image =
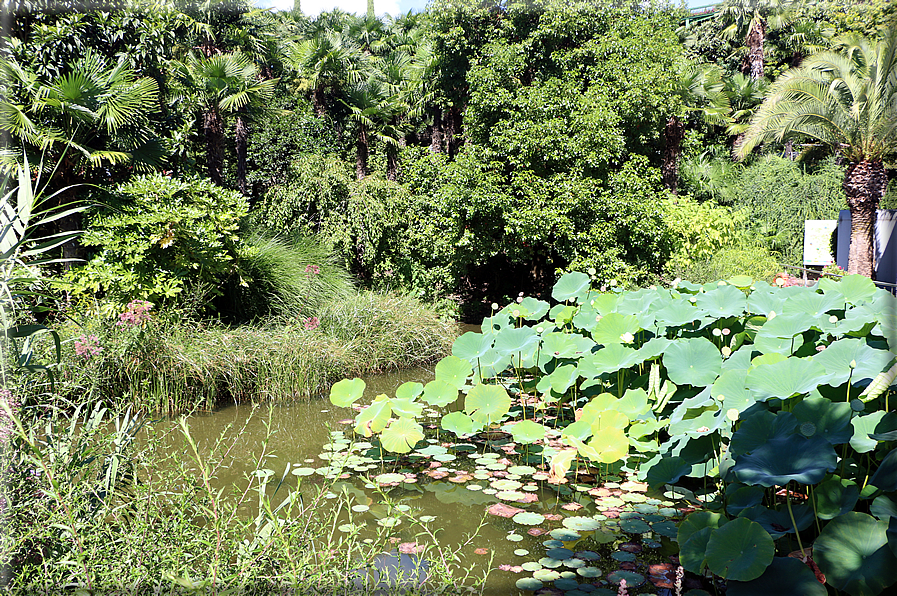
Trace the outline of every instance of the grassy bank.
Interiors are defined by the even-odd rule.
[[[75,404],[102,401],[113,408],[132,406],[139,411],[168,413],[213,408],[221,403],[295,399],[320,394],[341,378],[424,364],[447,354],[457,333],[456,325],[437,316],[425,305],[410,297],[364,292],[326,304],[317,317],[283,319],[263,325],[226,326],[183,319],[174,312],[149,313],[151,319],[138,325],[122,324],[122,320],[96,316],[73,320],[59,331],[63,337],[63,361],[58,371],[57,395]]]
[[[330,494],[333,485],[303,487],[301,479],[261,468],[269,456],[267,439],[260,442],[259,452],[239,454],[255,464],[255,472],[231,487],[219,488],[216,475],[233,455],[233,444],[220,440],[210,451],[197,447],[186,421],[170,430],[174,437],[159,436],[155,427],[142,430],[134,418],[112,417],[88,408],[75,415],[80,424],[75,426],[67,415],[35,421],[27,408],[9,429],[9,419],[0,414],[0,425],[10,432],[9,440],[0,441],[0,587],[12,593],[39,594],[361,594],[362,569],[393,547],[388,529],[379,527],[375,538],[364,541],[342,524],[352,524],[351,496]],[[429,565],[429,578],[419,593],[459,594],[463,585],[479,584],[457,565],[457,552],[437,545],[436,531],[409,510],[396,509],[387,501],[384,506],[412,529],[426,547],[419,555]],[[165,457],[158,445],[164,441],[179,443],[183,448]],[[137,432],[147,436],[138,449]],[[383,594],[405,593],[401,590],[384,590]]]

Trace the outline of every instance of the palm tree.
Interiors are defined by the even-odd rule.
[[[247,135],[244,118],[248,116],[251,108],[262,108],[270,98],[277,83],[276,79],[259,80],[258,67],[244,54],[237,52],[203,57],[192,54],[186,62],[173,61],[171,65],[173,73],[185,92],[198,106],[202,113],[202,119],[207,155],[207,170],[209,178],[217,185],[223,184],[223,175],[225,115],[232,113],[236,114],[236,148],[238,160],[238,175],[241,191],[245,192],[245,162]]]
[[[722,7],[717,17],[731,22],[721,33],[727,37],[744,36],[746,46],[748,50],[742,65],[742,72],[755,80],[764,77],[764,44],[768,29],[780,28],[790,21],[791,17],[790,9],[795,0],[731,0]]]
[[[848,272],[872,277],[874,269],[873,236],[877,207],[886,190],[887,180],[884,162],[897,156],[897,31],[886,31],[876,42],[854,34],[836,41],[837,51],[827,51],[809,57],[800,68],[786,70],[771,87],[767,97],[751,121],[742,143],[737,149],[737,156],[743,159],[760,143],[810,139],[840,154],[847,163],[843,185],[851,215],[851,237]]]
[[[111,167],[125,165],[147,170],[162,164],[165,150],[150,124],[150,115],[158,110],[156,81],[148,77],[138,77],[124,59],[112,66],[97,53],[89,50],[68,71],[46,80],[18,63],[0,58],[0,80],[4,81],[4,92],[0,102],[0,130],[4,148],[0,154],[0,170],[7,172],[14,170],[24,152],[32,156],[31,162],[57,164],[48,181],[49,189],[66,188],[55,195],[59,204],[72,202],[75,185],[109,178]],[[62,232],[81,229],[80,212],[59,220],[59,227]],[[80,258],[80,246],[70,242],[63,247],[64,258]]]

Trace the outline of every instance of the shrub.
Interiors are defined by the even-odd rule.
[[[249,209],[245,198],[237,193],[215,186],[211,182],[197,178],[182,180],[154,175],[139,177],[113,190],[102,207],[90,216],[83,239],[84,245],[95,248],[94,254],[85,265],[73,268],[67,276],[76,294],[99,295],[121,305],[137,297],[157,302],[173,299],[190,286],[210,285],[215,293],[221,281],[236,270],[239,246],[238,225]]]

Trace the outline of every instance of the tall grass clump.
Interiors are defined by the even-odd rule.
[[[327,247],[310,238],[296,236],[288,237],[274,237],[254,230],[244,241],[240,259],[240,273],[231,280],[217,305],[223,319],[237,322],[254,321],[273,316],[290,319],[313,317],[327,303],[348,298],[354,293],[352,276],[334,261],[333,255]]]
[[[0,445],[0,518],[3,531],[0,543],[0,588],[12,593],[173,594],[371,594],[361,580],[365,565],[380,553],[391,551],[390,532],[383,528],[365,542],[358,533],[340,531],[352,503],[349,496],[329,501],[323,495],[337,487],[307,485],[284,469],[264,469],[277,455],[268,452],[269,436],[258,443],[257,453],[235,451],[236,438],[221,437],[209,448],[197,444],[185,419],[161,429],[127,415],[112,416],[99,407],[44,419],[34,418],[33,412],[5,410],[13,427]],[[402,513],[406,527],[433,539],[421,557],[429,562],[430,576],[418,589],[425,593],[458,594],[473,580],[458,564],[457,551],[438,544],[433,530],[410,513]],[[228,487],[217,476],[236,456],[251,462],[254,472]],[[395,588],[378,591],[384,595],[404,592]]]
[[[318,317],[280,322],[263,326],[258,324],[229,327],[219,323],[181,318],[175,310],[153,313],[150,319],[138,325],[119,325],[121,321],[94,314],[70,322],[59,330],[63,338],[63,362],[57,373],[56,394],[72,403],[104,401],[117,407],[134,406],[138,411],[171,413],[201,409],[210,410],[221,404],[288,400],[319,395],[340,378],[391,369],[423,365],[447,354],[456,335],[455,324],[445,321],[416,299],[386,294],[364,293],[326,305]]]

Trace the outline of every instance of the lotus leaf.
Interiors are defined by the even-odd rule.
[[[805,484],[816,484],[824,478],[827,472],[833,471],[837,465],[837,456],[831,444],[823,438],[815,436],[809,438],[796,434],[775,436],[765,443],[748,454],[738,458],[733,469],[738,480],[746,484],[759,484],[763,486],[785,485],[792,480]]]
[[[671,327],[676,327],[691,324],[696,320],[701,318],[703,313],[686,301],[682,300],[675,300],[655,312],[656,323]]]
[[[829,584],[852,595],[876,595],[897,581],[897,559],[889,547],[887,538],[888,522],[878,520],[867,514],[851,511],[830,521],[824,528],[814,544],[813,556]]]
[[[746,384],[759,399],[766,399],[773,397],[785,399],[797,394],[807,393],[817,386],[819,378],[825,376],[825,369],[815,361],[807,359],[793,357],[774,364],[761,364],[747,373]]]
[[[528,577],[518,579],[515,583],[515,585],[519,590],[535,591],[540,589],[544,586],[543,582],[537,579]]]
[[[596,435],[608,429],[623,429],[630,424],[630,418],[620,410],[606,410],[599,413],[591,418],[592,434]],[[619,407],[620,403],[618,400],[615,407]]]
[[[578,370],[576,366],[572,364],[568,364],[557,367],[551,374],[542,377],[536,388],[541,392],[546,393],[552,391],[562,396],[576,380],[578,375]]]
[[[753,596],[761,594],[765,596],[826,596],[827,591],[824,585],[819,582],[809,566],[794,557],[774,557],[771,563],[759,578],[746,582],[738,581],[727,581],[727,596]]]
[[[869,480],[870,484],[884,491],[889,492],[897,491],[897,450],[891,450],[885,457],[875,472]]]
[[[814,361],[822,365],[825,370],[825,376],[819,380],[819,384],[827,384],[837,387],[850,379],[852,384],[864,379],[872,379],[885,369],[893,357],[887,350],[874,349],[861,339],[853,338],[844,338],[833,342],[820,353],[813,357]]]
[[[398,483],[404,481],[405,476],[403,474],[391,473],[385,473],[374,477],[374,481],[379,484],[393,484]]]
[[[361,379],[356,378],[354,379],[344,379],[336,383],[331,387],[330,394],[330,401],[335,405],[341,407],[349,407],[362,396],[367,384]]]
[[[795,526],[798,531],[803,531],[812,525],[814,518],[812,507],[808,504],[792,505],[791,514],[786,507],[778,509],[771,509],[761,505],[757,505],[744,509],[739,516],[749,519],[758,523],[775,539],[787,533],[795,533]],[[794,522],[790,519],[793,514]]]
[[[687,541],[683,541],[681,535],[681,527],[679,542],[680,549],[679,556],[680,564],[687,570],[697,574],[701,574],[705,566],[707,546],[713,531],[711,527],[704,527],[689,535]]]
[[[444,407],[454,402],[458,397],[458,388],[454,385],[440,379],[436,379],[428,383],[424,388],[422,399],[429,405],[435,407]]]
[[[528,313],[524,318],[531,321],[539,321],[548,311],[550,306],[547,302],[530,297],[525,297],[520,303],[518,308]]]
[[[710,386],[720,374],[722,363],[722,357],[719,350],[708,340],[704,338],[691,338],[677,341],[669,347],[663,357],[663,361],[671,381],[680,385],[686,384],[698,387]]]
[[[819,287],[826,293],[832,293],[843,296],[844,300],[851,304],[856,305],[872,300],[876,292],[876,286],[869,278],[859,275],[849,275],[842,278],[838,281],[827,279],[820,280]]]
[[[678,529],[675,523],[671,521],[656,521],[651,524],[651,529],[658,534],[676,540],[678,535]]]
[[[587,295],[590,288],[590,279],[588,275],[580,272],[570,272],[561,276],[555,285],[552,290],[552,297],[559,302],[563,302],[574,299],[581,300]]]
[[[395,398],[391,400],[391,409],[393,414],[402,417],[415,418],[421,414],[423,409],[423,405],[410,399]]]
[[[821,436],[834,445],[844,443],[850,440],[853,430],[850,423],[852,411],[849,404],[842,402],[835,403],[826,398],[820,397],[816,398],[805,398],[793,408],[792,413],[800,424],[811,423],[814,427],[814,434]]]
[[[315,473],[315,469],[311,468],[301,467],[293,468],[291,472],[293,475],[300,476],[309,476]]]
[[[506,536],[506,540],[513,542],[519,542],[523,540],[523,536],[519,534],[513,533]]]
[[[629,442],[624,431],[618,428],[611,427],[601,430],[590,440],[588,444],[584,444],[576,439],[570,438],[571,443],[577,446],[579,453],[590,460],[608,464],[618,461],[628,455]]]
[[[467,332],[456,339],[452,347],[452,355],[460,359],[470,362],[474,362],[486,354],[492,346],[493,340],[493,336],[472,332]],[[448,377],[440,377],[447,382],[451,382]],[[458,365],[454,364],[453,367]]]
[[[723,318],[737,316],[741,316],[747,305],[747,300],[745,294],[741,291],[734,287],[727,285],[707,292],[696,295],[696,306],[710,316],[716,318]]]
[[[537,525],[541,523],[545,520],[544,516],[540,514],[531,512],[522,512],[517,514],[511,519],[516,523],[523,525]]]
[[[454,433],[459,436],[472,434],[479,431],[483,425],[474,421],[474,420],[462,412],[452,412],[442,417],[439,425],[445,430]]]
[[[503,386],[495,385],[488,385],[478,384],[470,390],[465,399],[465,411],[476,422],[480,424],[491,424],[499,421],[510,409],[511,400]]]
[[[803,292],[791,296],[787,298],[783,307],[782,313],[787,315],[794,314],[806,314],[814,318],[821,317],[831,310],[844,308],[844,302],[843,297],[837,294],[822,294],[814,292]]]
[[[759,486],[738,486],[736,483],[729,486],[731,487],[737,486],[726,499],[726,510],[730,515],[737,516],[743,511],[747,509],[758,505],[762,503],[765,492],[763,488]]]
[[[537,333],[533,328],[527,327],[521,327],[519,328],[509,328],[501,330],[496,336],[494,348],[498,353],[506,356],[511,355],[515,355],[535,349],[538,345],[539,337]]]
[[[556,547],[550,549],[546,551],[546,556],[555,559],[559,560],[563,560],[568,559],[574,556],[574,552],[572,550],[562,547]]]
[[[529,444],[539,440],[544,439],[547,428],[540,424],[529,420],[523,420],[511,426],[510,431],[515,441],[519,443]]]
[[[592,337],[595,342],[606,346],[616,343],[627,343],[632,341],[632,337],[641,330],[640,324],[638,318],[634,315],[623,315],[619,313],[613,312],[604,316],[595,327],[592,333]]]
[[[674,483],[691,471],[692,465],[679,456],[669,456],[665,457],[658,457],[657,462],[652,465],[648,470],[645,478],[649,485],[653,487]]]
[[[632,553],[621,551],[616,551],[611,554],[611,558],[619,562],[631,562],[636,560],[636,556]]]
[[[859,498],[859,487],[853,482],[836,476],[826,480],[813,489],[812,495],[815,499],[815,507],[817,516],[823,520],[830,520],[853,510]]]
[[[581,375],[592,378],[596,378],[607,373],[612,373],[622,369],[626,369],[644,360],[640,357],[637,350],[624,346],[619,343],[610,344],[594,353],[581,359],[579,369]]]
[[[573,579],[569,579],[563,578],[555,581],[554,584],[556,588],[565,592],[569,592],[575,590],[579,587],[579,583]]]
[[[644,389],[639,388],[635,389],[630,388],[626,390],[624,395],[617,404],[617,411],[625,415],[630,420],[634,420],[650,411],[650,406],[648,402],[648,396]]]
[[[800,423],[793,414],[788,412],[781,412],[777,415],[765,410],[758,410],[750,415],[746,416],[733,436],[730,446],[730,452],[736,457],[750,452],[766,443],[772,437],[783,437],[797,432]]]
[[[747,370],[724,370],[711,387],[711,396],[722,403],[722,410],[736,409],[739,413],[756,403],[756,401],[752,394],[745,386]]]
[[[536,472],[536,468],[529,466],[521,465],[516,466],[508,467],[507,472],[510,474],[514,474],[519,476],[530,475]]]
[[[403,399],[412,400],[422,394],[424,388],[422,383],[409,381],[401,384],[396,390],[396,399]]]
[[[542,345],[541,349],[546,358],[572,358],[576,353],[577,347],[570,334],[558,332],[550,332],[542,334]]]
[[[763,291],[754,291],[749,296],[747,302],[747,310],[752,313],[763,315],[768,317],[772,312],[781,313],[785,302],[785,297],[777,292]]]
[[[599,521],[589,517],[579,517],[575,516],[565,518],[562,523],[564,527],[579,532],[589,532],[597,530],[601,525]]]
[[[391,410],[392,400],[381,394],[377,396],[372,404],[363,410],[356,416],[355,421],[356,425],[353,431],[366,437],[371,437],[373,433],[381,432],[386,426],[391,416]]]
[[[673,341],[663,337],[654,337],[643,344],[637,351],[638,359],[632,364],[639,364],[646,360],[650,360],[664,353],[667,348],[674,343]]]
[[[708,511],[699,511],[689,515],[679,524],[678,535],[678,541],[681,546],[699,531],[705,528],[716,529],[726,524],[728,520],[720,514]]]
[[[853,433],[850,442],[851,447],[859,453],[864,453],[874,450],[878,442],[868,436],[875,433],[879,424],[885,415],[884,411],[880,410],[866,415],[855,416],[850,422],[853,428]]]
[[[415,445],[424,438],[423,428],[411,418],[402,417],[397,419],[392,419],[389,425],[383,432],[380,437],[380,442],[384,448],[393,453],[409,453]]]

